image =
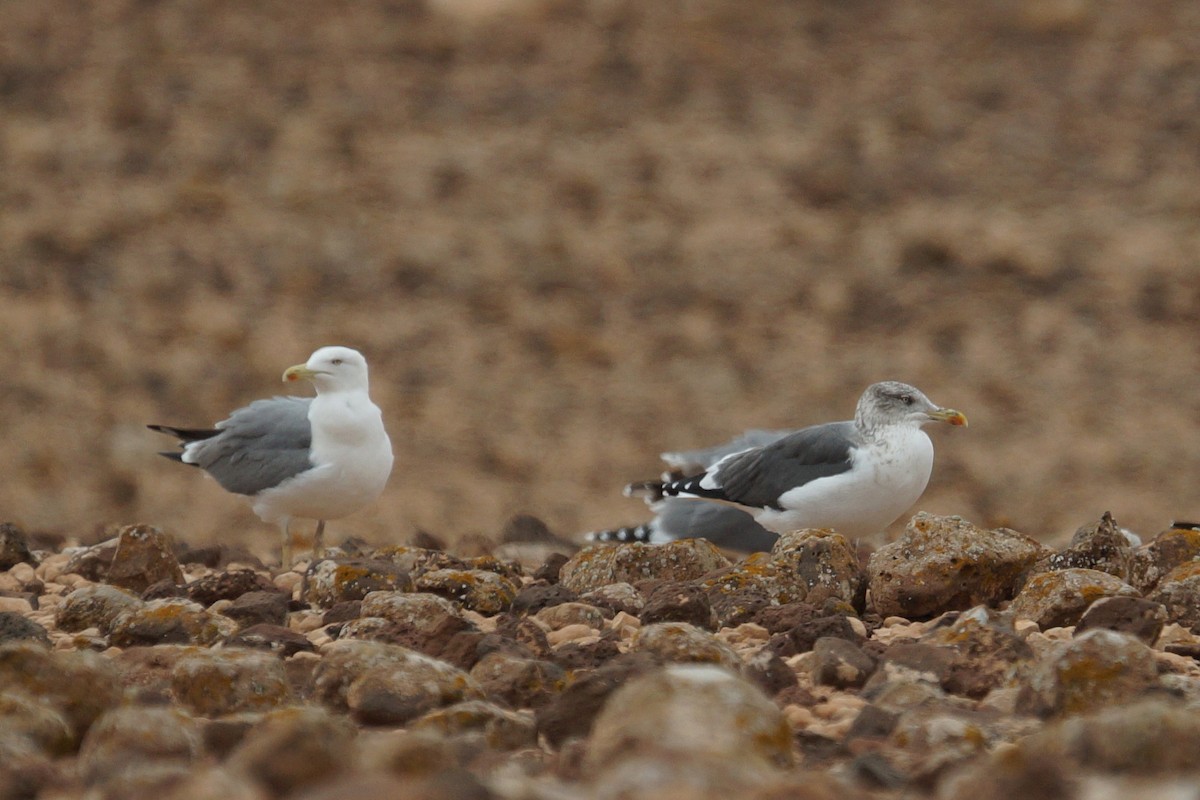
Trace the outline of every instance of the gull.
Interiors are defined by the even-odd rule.
[[[678,479],[631,484],[625,492],[647,497],[650,503],[676,497],[724,502],[749,512],[763,528],[777,533],[806,528],[831,528],[853,539],[882,531],[918,500],[928,484],[933,464],[933,444],[921,427],[933,421],[966,427],[968,419],[956,410],[937,406],[917,388],[892,380],[869,385],[858,401],[854,420],[805,427],[764,445],[746,448],[723,456],[695,474]]]
[[[291,522],[297,518],[317,520],[313,546],[314,561],[322,555],[325,521],[342,518],[368,505],[381,494],[392,469],[393,454],[379,408],[369,399],[367,361],[357,350],[331,345],[316,350],[306,363],[289,367],[283,374],[283,382],[310,381],[317,390],[314,398],[287,396],[258,400],[236,411],[210,429],[195,429],[149,424],[150,429],[178,437],[181,451],[160,453],[168,458],[203,469],[228,491],[249,497],[254,512],[265,522],[280,525],[282,533],[281,557],[284,569],[292,567]]]

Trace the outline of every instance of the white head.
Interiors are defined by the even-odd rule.
[[[350,348],[338,346],[326,346],[315,351],[305,364],[289,367],[283,374],[283,381],[291,382],[303,379],[313,383],[318,393],[345,391],[366,391],[368,387],[368,370],[365,358],[357,351]]]
[[[967,422],[966,417],[956,410],[937,406],[919,390],[910,385],[893,381],[886,381],[871,385],[864,392],[858,403],[855,420],[860,427],[867,430],[890,425],[908,425],[919,427],[931,421],[945,422],[952,425],[965,426]]]

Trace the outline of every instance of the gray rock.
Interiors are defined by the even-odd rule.
[[[995,605],[1014,596],[1026,571],[1051,551],[1029,537],[1007,529],[985,530],[956,517],[940,517],[921,512],[913,517],[901,538],[880,548],[870,558],[867,569],[871,604],[880,616],[898,615],[913,618],[928,616],[951,610],[963,610],[979,604]]]
[[[1132,701],[1157,684],[1158,674],[1154,652],[1145,644],[1133,636],[1103,629],[1094,629],[1062,643],[1038,660],[1022,678],[1017,703],[1017,711],[1045,716],[1078,714]]]
[[[1155,589],[1146,598],[1151,601],[1162,604],[1165,608],[1168,622],[1180,624],[1194,632],[1200,632],[1200,561],[1184,563],[1175,568],[1161,579]]]
[[[1200,559],[1200,530],[1189,528],[1172,528],[1161,532],[1150,542],[1136,549],[1133,554],[1132,573],[1130,583],[1144,593],[1149,592],[1154,589],[1162,578],[1181,565]]]
[[[598,629],[603,628],[606,622],[606,616],[600,608],[583,602],[567,602],[541,609],[533,616],[552,630],[558,630],[572,624],[581,624]]]
[[[738,655],[726,644],[707,631],[684,622],[664,622],[645,625],[639,629],[634,640],[634,649],[653,655],[662,662],[677,663],[707,663],[722,666],[734,672],[741,670],[742,662]]]
[[[982,605],[961,614],[950,624],[936,627],[921,638],[920,643],[939,647],[949,658],[941,682],[942,689],[950,693],[978,699],[1006,683],[1017,666],[1032,659],[1034,651],[1013,628],[1010,615],[996,612]]]
[[[78,588],[68,595],[56,613],[56,623],[59,629],[67,631],[78,631],[95,626],[105,635],[110,633],[114,621],[122,612],[143,605],[142,601],[134,594],[118,587],[105,584],[93,584]]]
[[[49,756],[61,756],[72,752],[77,741],[71,725],[61,711],[45,700],[17,689],[7,688],[0,693],[0,725],[5,731],[23,736],[42,753]]]
[[[518,587],[514,581],[495,572],[476,570],[441,569],[424,573],[415,581],[418,591],[430,593],[458,603],[463,607],[487,616],[498,614],[508,609],[516,598]]]
[[[489,697],[506,703],[515,708],[539,708],[548,703],[565,685],[566,673],[560,666],[549,661],[521,656],[500,649],[484,656],[471,669],[469,674],[478,687]]]
[[[287,621],[289,609],[289,597],[278,591],[250,591],[239,596],[220,613],[235,621],[242,628],[263,624],[283,626]]]
[[[441,618],[446,617],[461,618],[461,612],[453,602],[438,595],[427,593],[411,593],[392,591],[381,591],[368,594],[362,601],[360,617],[380,617],[423,633],[434,633],[438,628]]]
[[[635,543],[609,545],[597,545],[584,548],[564,564],[560,571],[560,582],[569,589],[581,594],[618,582],[633,583],[650,579],[673,581],[687,581],[696,579],[715,569],[729,566],[729,562],[714,545],[702,539],[682,539],[659,545]]]
[[[1093,569],[1066,568],[1035,575],[1028,580],[1014,599],[1009,609],[1014,618],[1034,620],[1043,629],[1076,625],[1086,610],[1095,600],[1105,597],[1139,597],[1139,591],[1113,575]]]
[[[667,758],[678,758],[694,765],[703,763],[747,766],[756,772],[792,764],[792,733],[779,708],[766,698],[757,687],[727,670],[711,664],[685,664],[668,666],[640,676],[618,689],[609,699],[594,724],[584,765],[587,775],[610,775],[622,761],[653,756],[657,762]]]
[[[246,711],[261,711],[277,707],[291,701],[292,695],[282,661],[270,653],[254,650],[224,648],[198,651],[177,661],[172,670],[172,691],[176,699],[196,715],[211,717]]]
[[[179,584],[183,583],[183,573],[173,551],[171,539],[160,530],[152,526],[139,524],[124,527],[119,531],[116,549],[106,575],[106,582],[139,593],[162,580]]]
[[[633,586],[629,583],[622,581],[598,587],[580,596],[581,601],[603,609],[607,609],[615,613],[623,612],[637,617],[645,605],[645,597]]]

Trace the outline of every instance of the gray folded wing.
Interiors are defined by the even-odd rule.
[[[279,484],[313,467],[310,457],[311,427],[307,415],[312,398],[277,397],[256,401],[232,413],[229,418],[217,424],[218,435],[185,445],[184,461],[197,465],[209,473],[228,491],[251,496]]]
[[[848,421],[820,425],[802,429],[764,447],[747,450],[727,457],[716,464],[706,478],[681,481],[675,485],[685,492],[753,507],[778,509],[781,495],[814,480],[843,473],[852,468],[852,453],[859,441],[854,424]],[[711,484],[706,488],[701,488],[702,483]]]

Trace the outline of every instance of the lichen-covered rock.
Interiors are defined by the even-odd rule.
[[[740,613],[738,607],[728,608],[720,601],[739,598],[743,605],[765,605],[754,601],[759,596],[769,605],[782,605],[805,601],[818,607],[833,598],[849,604],[859,603],[863,582],[863,573],[854,549],[840,533],[821,529],[805,529],[781,535],[770,553],[755,553],[731,566],[708,575],[700,583],[713,599],[714,606],[721,606],[723,623],[727,623]],[[747,621],[752,613],[752,609],[746,609]]]
[[[1172,570],[1159,581],[1155,589],[1146,598],[1151,601],[1162,604],[1165,608],[1168,622],[1179,624],[1194,632],[1200,632],[1200,560],[1185,563]]]
[[[1093,603],[1083,614],[1076,628],[1076,636],[1090,629],[1103,628],[1133,635],[1148,645],[1153,646],[1167,621],[1167,611],[1162,604],[1138,597],[1117,596],[1101,598]]]
[[[835,614],[815,618],[800,622],[793,627],[772,636],[768,642],[767,648],[782,658],[810,651],[817,640],[823,637],[832,637],[841,638],[859,645],[864,644],[864,636],[845,615]]]
[[[206,607],[220,600],[236,600],[245,594],[252,592],[268,592],[282,594],[269,577],[250,569],[237,569],[232,571],[214,573],[200,577],[186,586],[185,591],[188,598]]]
[[[812,679],[815,684],[832,686],[841,689],[862,687],[873,672],[876,664],[875,659],[863,652],[861,648],[848,640],[832,637],[824,637],[816,640],[813,647]]]
[[[121,683],[118,671],[109,659],[89,651],[49,651],[43,646],[30,643],[13,643],[0,646],[0,692],[19,691],[34,697],[58,710],[67,720],[76,739],[82,736],[99,716],[121,701]]]
[[[956,517],[939,517],[922,512],[913,517],[901,538],[877,550],[870,558],[867,568],[871,605],[880,616],[898,615],[913,618],[929,616],[951,610],[963,610],[979,604],[995,605],[1014,596],[1025,571],[1050,551],[1028,536],[1007,529],[985,530]]]
[[[361,600],[374,591],[413,591],[413,583],[409,573],[389,560],[375,558],[371,559],[325,559],[318,562],[313,569],[308,589],[308,601],[319,607],[329,607],[344,601]]]
[[[186,766],[191,764],[202,752],[201,737],[194,719],[178,709],[160,706],[124,706],[105,713],[89,730],[82,744],[79,759],[81,773],[86,782],[93,785],[107,782],[128,767],[153,762],[167,762]]]
[[[485,693],[475,680],[458,668],[415,651],[406,651],[402,656],[365,670],[346,688],[346,702],[353,718],[362,723],[372,725],[386,725],[403,724],[435,708],[451,705],[469,699],[482,699]]]
[[[29,548],[27,538],[23,530],[11,523],[0,523],[0,572],[8,570],[17,564],[22,563],[36,564],[37,562]]]
[[[1106,512],[1098,522],[1082,526],[1075,533],[1068,547],[1044,559],[1043,563],[1033,569],[1040,572],[1039,567],[1047,570],[1088,569],[1106,573],[1128,583],[1132,575],[1133,555],[1133,545],[1115,522],[1110,513]]]
[[[1031,619],[1043,629],[1076,625],[1089,606],[1098,599],[1109,597],[1139,597],[1137,590],[1120,579],[1108,573],[1085,568],[1065,568],[1031,576],[1013,600],[1009,610],[1015,619]]]
[[[77,574],[90,581],[97,582],[105,580],[117,548],[117,538],[115,537],[88,547],[80,548],[72,548],[67,551],[71,557],[62,570],[64,574]]]
[[[1154,652],[1145,644],[1133,636],[1103,629],[1094,629],[1057,646],[1037,661],[1022,678],[1017,703],[1018,711],[1044,716],[1078,714],[1131,701],[1156,684],[1158,675]]]
[[[49,634],[43,626],[29,619],[22,613],[14,611],[0,611],[0,645],[10,642],[30,641],[49,647],[50,643]]]
[[[633,616],[638,616],[645,605],[646,599],[633,585],[627,582],[622,581],[602,586],[580,595],[579,599],[583,602],[616,613],[624,612]]]
[[[949,625],[938,626],[920,638],[920,643],[940,647],[949,657],[945,672],[941,677],[941,687],[949,693],[978,699],[1005,683],[1015,666],[1034,658],[1034,651],[1015,630],[1008,615],[1002,615],[983,606],[979,606],[960,615]]]
[[[1133,555],[1130,583],[1144,593],[1153,590],[1163,577],[1179,566],[1200,559],[1200,530],[1192,528],[1172,528],[1161,532],[1150,542],[1136,549]]]
[[[375,550],[371,555],[373,559],[388,561],[413,577],[414,580],[427,572],[442,569],[467,569],[465,560],[445,552],[443,550],[409,546],[388,546]]]
[[[202,716],[213,717],[241,711],[261,711],[280,706],[290,701],[292,696],[282,661],[270,653],[232,648],[199,650],[177,661],[172,671],[172,691],[176,699],[193,713]]]
[[[729,562],[714,545],[703,539],[683,539],[659,545],[632,543],[597,545],[584,548],[563,565],[560,571],[560,583],[573,591],[582,594],[607,585],[620,582],[631,584],[650,579],[681,582],[697,579],[713,570],[729,566]]]
[[[122,612],[143,605],[142,601],[135,595],[126,590],[105,584],[91,584],[76,589],[67,596],[56,612],[56,624],[59,629],[67,631],[78,631],[94,627],[106,635],[111,632],[111,627],[114,621]]]
[[[462,607],[489,616],[506,611],[517,596],[517,585],[509,578],[494,572],[474,569],[442,569],[427,572],[417,578],[415,587],[421,592],[427,592],[459,603]]]
[[[613,768],[624,760],[649,756],[678,757],[693,762],[746,763],[769,768],[787,766],[792,762],[791,730],[779,709],[751,683],[723,668],[708,664],[678,664],[661,668],[630,681],[611,696],[594,724],[585,761],[585,771],[594,776]]]
[[[579,602],[565,602],[560,604],[543,608],[534,615],[535,619],[544,624],[551,630],[558,630],[571,625],[583,624],[589,627],[598,629],[604,626],[606,622],[606,616],[603,610],[590,604]]]
[[[549,702],[555,694],[562,690],[566,677],[564,670],[553,662],[497,650],[482,657],[471,669],[469,674],[475,683],[487,696],[504,702],[515,708],[539,708]]]
[[[119,613],[112,623],[109,636],[112,645],[120,647],[161,644],[189,644],[210,645],[228,637],[236,631],[237,625],[234,621],[218,614],[212,614],[193,601],[178,599],[160,599],[129,608]]]
[[[108,583],[140,593],[158,581],[170,581],[176,584],[184,582],[182,570],[174,554],[171,539],[163,532],[152,526],[139,524],[123,527],[118,534],[116,548],[106,576]]]
[[[436,731],[444,735],[453,735],[479,732],[489,748],[506,751],[535,746],[537,737],[535,721],[531,714],[507,710],[488,702],[477,700],[470,700],[431,711],[411,722],[407,729],[417,731]]]
[[[645,625],[638,630],[634,640],[635,650],[651,654],[661,661],[671,663],[707,663],[719,665],[736,672],[742,668],[742,662],[734,650],[711,633],[696,626],[683,622],[663,622]]]
[[[277,798],[289,795],[301,788],[326,781],[348,769],[352,763],[355,727],[348,719],[319,707],[306,706],[279,709],[268,713],[261,722],[248,732],[241,743],[230,755],[228,761],[230,768],[236,772],[248,775],[263,785]]]
[[[920,785],[931,783],[938,775],[984,754],[1001,744],[1016,741],[1036,730],[1040,723],[1033,719],[1000,714],[994,711],[960,707],[946,703],[932,703],[901,712],[888,738],[892,765],[901,769],[909,783]]]

